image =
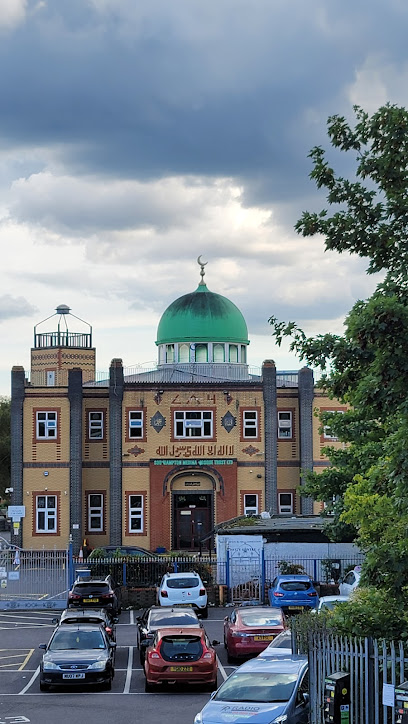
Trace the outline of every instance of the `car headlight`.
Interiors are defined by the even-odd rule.
[[[286,714],[283,714],[274,719],[270,724],[282,724],[285,722],[287,722],[288,718]]]
[[[47,671],[58,670],[59,668],[56,664],[50,661],[44,661],[43,666],[43,671]]]
[[[199,712],[196,716],[194,720],[194,724],[203,724],[203,721],[202,712]]]
[[[87,668],[90,670],[96,670],[100,671],[105,669],[106,667],[107,661],[104,659],[95,662]]]

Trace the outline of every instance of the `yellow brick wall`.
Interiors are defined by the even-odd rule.
[[[23,522],[23,547],[38,549],[65,549],[69,538],[69,468],[55,468],[45,467],[44,469],[32,468],[25,468],[23,476],[23,503],[26,509],[26,515]],[[34,503],[35,497],[34,493],[49,494],[59,494],[58,521],[59,535],[48,534],[42,535],[34,535],[35,528],[34,513]],[[44,471],[48,472],[48,476],[44,476]]]
[[[57,388],[61,396],[49,394],[42,395],[37,387],[35,394],[28,391],[24,401],[23,422],[23,459],[27,462],[69,462],[70,423],[70,408],[66,389]],[[57,422],[59,438],[57,442],[52,438],[48,441],[36,440],[36,410],[50,411],[57,410],[58,414]]]

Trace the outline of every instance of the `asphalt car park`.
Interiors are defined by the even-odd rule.
[[[39,668],[43,652],[39,649],[39,645],[48,642],[55,627],[55,612],[49,611],[11,612],[0,612],[1,659],[0,664],[0,724],[13,724],[28,722],[39,724],[72,724],[72,720],[85,721],[89,724],[100,724],[101,719],[116,718],[119,705],[122,720],[134,721],[136,707],[143,706],[143,715],[154,724],[168,718],[169,714],[180,724],[192,724],[195,716],[209,699],[211,693],[203,691],[203,687],[191,685],[167,685],[161,692],[145,693],[145,677],[139,661],[139,652],[137,646],[137,615],[142,611],[123,611],[117,624],[117,644],[115,662],[115,674],[111,691],[97,691],[74,685],[68,691],[55,689],[42,693],[39,687]],[[222,641],[224,617],[228,609],[210,607],[208,619],[204,623],[209,639]],[[218,675],[218,685],[236,668],[227,664],[226,654],[222,643],[216,647],[219,660]]]

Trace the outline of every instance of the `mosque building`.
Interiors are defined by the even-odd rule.
[[[103,545],[136,545],[148,549],[199,550],[204,538],[209,546],[214,525],[241,515],[255,515],[265,511],[277,516],[312,515],[322,507],[300,493],[304,471],[321,469],[329,463],[321,451],[326,444],[339,445],[327,429],[321,432],[318,411],[345,409],[315,388],[312,370],[306,367],[296,371],[277,371],[274,361],[266,359],[257,374],[248,366],[248,329],[243,315],[232,301],[208,289],[200,256],[201,278],[196,290],[173,301],[161,317],[157,332],[158,361],[155,370],[127,371],[119,358],[112,359],[107,379],[96,380],[96,357],[91,326],[72,314],[67,305],[58,306],[54,315],[35,326],[29,376],[19,365],[12,368],[12,506],[19,506],[22,515],[12,540],[25,548],[63,549],[71,539],[76,551],[85,537],[93,548]]]

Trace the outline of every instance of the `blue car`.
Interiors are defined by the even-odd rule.
[[[194,719],[194,724],[218,724],[226,722],[233,724],[272,724],[280,722],[287,724],[305,724],[309,721],[308,664],[307,657],[292,655],[267,659],[255,658],[239,667],[220,687],[211,697],[209,701]]]
[[[319,597],[311,579],[308,575],[278,575],[274,580],[268,592],[270,606],[281,608],[286,614],[297,613],[309,609],[313,609],[317,608],[319,601]]]

